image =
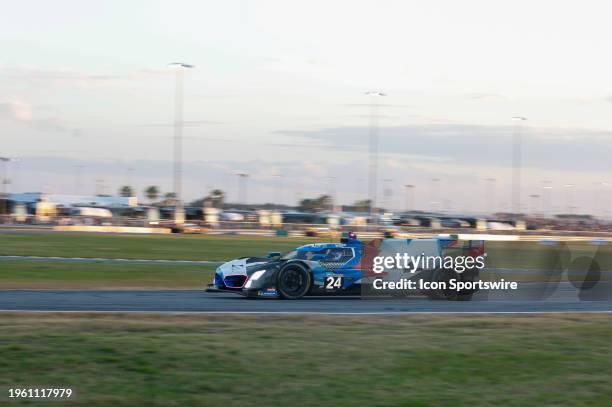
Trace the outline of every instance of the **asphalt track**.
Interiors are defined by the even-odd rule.
[[[551,294],[544,300],[539,299],[545,287],[540,283],[524,283],[520,292],[479,292],[471,302],[433,301],[418,297],[400,299],[388,298],[364,299],[360,298],[332,297],[328,298],[316,297],[292,301],[272,299],[247,299],[234,294],[222,293],[208,293],[201,290],[164,290],[154,291],[130,290],[0,290],[0,311],[67,311],[112,312],[224,313],[317,314],[386,314],[419,313],[529,313],[552,312],[612,312],[612,283],[599,283],[597,289],[588,293],[581,292],[565,281],[553,287]]]

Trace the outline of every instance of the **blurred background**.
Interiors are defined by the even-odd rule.
[[[8,402],[7,389],[49,386],[74,389],[73,405],[221,406],[254,404],[316,406],[392,405],[551,406],[611,405],[612,269],[612,98],[611,7],[605,2],[540,0],[320,1],[156,1],[0,0],[0,352],[1,356],[0,400]],[[232,259],[291,251],[305,243],[328,242],[352,232],[365,241],[379,236],[414,237],[457,235],[459,240],[486,240],[487,266],[481,276],[484,281],[514,280],[526,289],[516,297],[483,293],[472,302],[427,301],[423,299],[252,301],[230,294],[204,292],[220,265]]]
[[[349,2],[289,4],[285,2],[111,2],[86,5],[73,0],[48,4],[27,1],[5,7],[0,34],[4,49],[0,64],[0,165],[2,222],[14,224],[143,226],[193,232],[230,229],[306,230],[311,224],[333,229],[347,227],[398,233],[416,229],[545,230],[609,231],[612,212],[610,109],[612,98],[611,60],[605,42],[611,33],[602,8],[581,9],[577,4],[555,5],[554,17],[549,14],[550,2],[493,5],[486,2]]]

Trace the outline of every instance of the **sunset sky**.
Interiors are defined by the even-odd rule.
[[[185,156],[184,199],[202,198],[213,186],[226,190],[230,200],[237,200],[237,171],[249,172],[247,195],[250,202],[266,202],[278,197],[285,203],[335,190],[341,204],[367,197],[369,102],[366,90],[385,91],[379,110],[380,136],[379,200],[396,209],[405,208],[404,184],[416,184],[416,207],[429,210],[438,193],[446,211],[478,211],[486,209],[485,178],[494,178],[495,210],[509,210],[513,116],[524,116],[524,210],[542,205],[540,197],[545,180],[552,184],[550,210],[562,210],[570,203],[577,211],[603,214],[612,201],[612,134],[612,55],[609,48],[612,6],[602,1],[461,1],[192,1],[127,1],[87,2],[2,1],[0,32],[0,156],[20,159],[9,166],[12,190],[91,194],[103,184],[105,193],[114,193],[127,182],[139,191],[152,184],[171,191],[174,77],[168,63],[181,60],[196,66],[185,74],[184,113]],[[434,178],[440,179],[439,193],[432,184]]]

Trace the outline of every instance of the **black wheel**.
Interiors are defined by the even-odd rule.
[[[427,290],[427,295],[430,300],[458,300],[458,295],[457,291],[449,288],[449,283],[452,278],[456,278],[456,274],[454,271],[441,269],[437,269],[432,272],[431,277],[431,282],[442,282],[446,283],[446,289]]]
[[[464,289],[459,291],[456,300],[459,301],[469,301],[472,299],[473,295],[477,290],[475,289]],[[475,272],[471,271],[465,271],[461,276],[460,280],[463,282],[468,282],[472,283],[475,282],[478,276],[478,271]]]
[[[430,290],[427,294],[429,299],[434,300],[465,301],[470,301],[475,291],[476,290],[462,290],[458,291],[450,288],[450,280],[454,279],[458,281],[474,281],[474,276],[468,277],[467,273],[463,275],[460,275],[452,270],[446,270],[441,269],[433,271],[431,278],[431,281],[442,282],[446,283],[446,289]]]
[[[276,287],[281,298],[288,299],[298,299],[304,296],[310,289],[312,280],[311,273],[303,266],[299,264],[289,264],[280,270],[277,275],[277,282]]]

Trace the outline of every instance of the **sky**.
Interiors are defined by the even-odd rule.
[[[300,1],[53,1],[0,1],[0,156],[18,159],[8,165],[11,191],[47,191],[57,193],[116,193],[120,185],[131,184],[141,195],[147,185],[158,185],[164,192],[172,190],[172,148],[175,81],[170,62],[181,61],[196,66],[184,73],[184,199],[189,200],[205,196],[211,188],[222,188],[233,202],[239,198],[237,172],[248,172],[247,199],[250,203],[278,200],[291,205],[299,199],[331,192],[341,204],[367,197],[370,97],[364,93],[375,89],[387,95],[377,98],[379,131],[379,201],[394,209],[405,209],[410,201],[404,185],[413,185],[415,207],[451,211],[510,210],[512,137],[517,130],[523,139],[523,211],[571,211],[611,216],[612,190],[612,57],[608,45],[612,30],[608,20],[612,7],[605,1]],[[527,117],[518,128],[512,116]]]

